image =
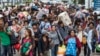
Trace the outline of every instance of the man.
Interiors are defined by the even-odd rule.
[[[87,29],[87,45],[88,51],[85,52],[88,53],[84,55],[90,56],[92,50],[93,53],[94,51],[95,53],[95,46],[97,39],[98,41],[97,35],[97,31],[95,30],[94,23],[92,22],[90,22],[88,26],[90,27],[88,28]]]
[[[63,41],[68,35],[68,30],[70,30],[68,26],[64,26],[63,22],[61,21],[58,22],[58,26],[59,34],[60,32],[62,39],[63,37]]]
[[[0,19],[0,36],[2,48],[3,50],[2,49],[3,53],[2,51],[1,56],[8,56],[6,55],[11,56],[12,56],[11,53],[10,41],[10,37],[8,35],[4,30],[4,24],[3,19]]]

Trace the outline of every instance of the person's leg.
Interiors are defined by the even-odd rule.
[[[11,46],[9,45],[5,48],[7,48],[7,53],[9,56],[13,56],[13,54],[11,52]]]
[[[4,54],[4,49],[2,45],[0,47],[1,51],[0,49],[1,53],[0,51],[0,56],[6,56],[2,54]]]
[[[55,45],[55,56],[57,56],[58,46],[59,45]]]
[[[87,44],[84,44],[84,56],[87,56]]]
[[[95,46],[96,42],[93,42],[92,45],[92,51],[94,54],[95,50]]]
[[[90,48],[89,47],[88,45],[88,51],[87,56],[90,56],[91,52]]]
[[[55,52],[54,54],[55,50],[55,45],[51,50],[51,55],[54,56],[55,56]]]
[[[2,45],[2,51],[1,56],[7,56],[6,46]]]

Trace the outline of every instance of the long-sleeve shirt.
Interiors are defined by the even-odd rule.
[[[55,45],[60,43],[60,41],[59,41],[57,32],[56,31],[54,32],[49,32],[48,35],[49,33],[49,38],[52,40]]]
[[[92,38],[92,34],[93,30],[92,29],[86,34],[88,34],[87,37],[87,43],[90,49],[91,51],[92,49],[92,44],[91,46]]]

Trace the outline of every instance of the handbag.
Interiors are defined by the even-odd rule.
[[[11,36],[10,34],[11,39],[10,37],[11,43],[11,45],[14,45],[18,43],[18,40],[14,33],[12,32]]]
[[[21,46],[21,45],[22,44],[18,43],[14,45],[14,48],[19,51],[19,50]]]
[[[66,48],[64,44],[63,45],[58,47],[58,51],[57,54],[60,55],[64,55],[65,54]]]

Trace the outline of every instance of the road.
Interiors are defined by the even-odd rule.
[[[92,52],[91,56],[100,56],[100,53],[95,53],[93,54]],[[80,55],[80,56],[84,56],[83,51],[83,49]],[[17,51],[17,54],[13,55],[16,56],[20,56]]]

